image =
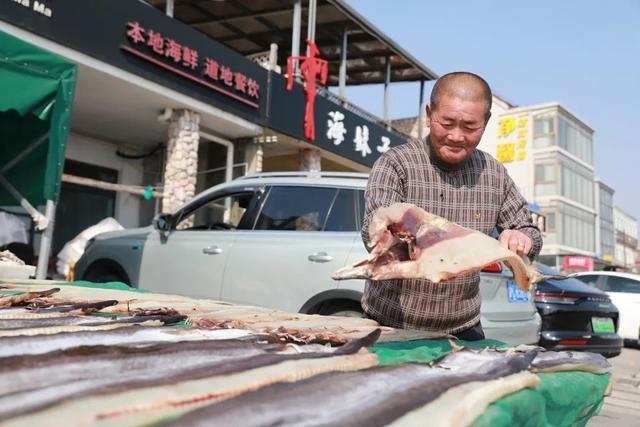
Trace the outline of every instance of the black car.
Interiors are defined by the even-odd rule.
[[[534,301],[542,320],[541,334],[539,345],[551,350],[581,350],[600,353],[607,357],[612,357],[620,354],[623,343],[622,338],[616,333],[618,326],[618,310],[606,293],[591,287],[576,279],[571,278],[564,280],[549,280],[538,284],[534,296]],[[555,270],[543,265],[537,264],[538,269],[545,274],[558,274]]]

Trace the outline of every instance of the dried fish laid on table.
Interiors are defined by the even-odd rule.
[[[36,307],[34,308],[26,307],[36,312],[47,313],[62,312],[60,313],[79,312],[87,314],[99,311],[107,307],[113,306],[118,304],[118,300],[108,300],[104,301],[81,303],[57,303],[44,308],[40,308]]]
[[[24,305],[29,302],[36,299],[50,296],[60,291],[60,288],[52,288],[52,289],[41,291],[35,291],[25,292],[17,294],[9,294],[3,293],[0,297],[0,308],[4,308],[17,306]]]
[[[513,354],[488,362],[482,373],[454,373],[420,364],[408,364],[373,368],[352,372],[325,374],[294,383],[282,383],[215,403],[188,413],[175,421],[158,425],[183,426],[235,425],[241,419],[244,426],[330,425],[371,426],[387,425],[408,413],[429,404],[438,404],[438,398],[448,390],[468,383],[500,381],[498,388],[501,392],[491,394],[495,399],[522,388],[538,385],[538,377],[525,371],[536,352],[528,354]],[[438,406],[437,412],[451,411],[451,407]],[[322,406],[331,410],[318,410],[318,402],[322,402]],[[513,375],[519,375],[517,382],[512,380]],[[420,424],[429,424],[429,420],[423,419]]]
[[[226,339],[247,338],[253,335],[247,331],[229,329],[221,330],[209,330],[189,328],[165,327],[148,327],[137,325],[133,325],[129,327],[103,331],[68,332],[49,335],[22,336],[6,337],[0,338],[0,357],[6,357],[19,355],[40,354],[81,346],[102,345],[124,345],[129,344],[138,345],[146,343],[173,342],[213,339]]]
[[[497,240],[483,233],[460,226],[411,204],[403,203],[396,204],[376,210],[370,223],[369,232],[372,249],[369,257],[352,265],[337,270],[332,276],[335,280],[356,279],[386,280],[391,279],[413,279],[424,278],[436,283],[469,273],[479,271],[485,266],[504,260],[513,272],[515,281],[523,290],[528,291],[533,284],[550,279],[564,279],[566,276],[550,276],[541,274],[528,260],[507,249]]]
[[[481,350],[475,350],[464,348],[446,355],[432,362],[432,366],[457,372],[481,372],[484,366],[489,362],[502,359],[505,355],[535,352],[535,356],[527,370],[533,372],[583,371],[598,374],[610,373],[611,365],[602,355],[588,352],[548,351],[540,347],[528,346],[518,346],[513,348],[501,349],[486,348]]]
[[[331,353],[326,352],[290,354],[276,352],[283,346],[261,345],[239,341],[195,342],[186,344],[133,350],[114,349],[102,356],[92,356],[81,364],[87,372],[79,373],[77,355],[62,353],[37,356],[25,361],[20,358],[2,359],[2,363],[18,365],[11,373],[19,378],[11,383],[17,389],[22,391],[8,393],[0,397],[0,421],[43,409],[74,398],[113,393],[136,388],[144,388],[221,375],[229,375],[285,362],[303,359],[318,359],[354,354],[364,347],[373,344],[381,332],[377,331],[360,340],[355,340]],[[47,378],[46,373],[39,362],[47,362],[50,357],[52,365],[47,367],[54,371],[61,370],[61,374],[52,374],[53,380]],[[41,387],[34,388],[34,383]]]
[[[22,335],[43,335],[59,333],[111,329],[130,326],[136,324],[145,324],[146,326],[157,325],[172,325],[186,320],[187,316],[177,315],[158,315],[154,316],[139,316],[115,318],[111,317],[83,316],[74,316],[58,317],[46,319],[27,319],[5,320],[0,319],[0,337],[4,337]]]
[[[0,359],[0,382],[4,387],[0,392],[0,396],[75,381],[108,376],[117,369],[120,376],[145,370],[157,363],[164,361],[164,357],[174,356],[176,361],[188,356],[184,361],[187,365],[198,366],[203,363],[240,353],[242,358],[269,352],[289,351],[287,345],[259,343],[255,341],[229,340],[203,340],[195,341],[162,343],[133,346],[106,346],[102,345],[84,346],[42,354],[23,356],[14,356]],[[162,371],[173,369],[172,363]]]
[[[89,303],[77,303],[72,304],[66,303],[50,303],[43,307],[39,305],[35,306],[28,305],[24,307],[16,307],[0,310],[0,319],[4,320],[17,319],[42,319],[74,315],[84,315],[100,311],[104,308],[117,305],[119,301],[113,300],[102,301]]]
[[[600,354],[588,352],[584,352],[562,351],[558,352],[554,351],[539,352],[537,356],[531,364],[530,371],[537,372],[583,371],[598,374],[605,374],[611,372],[612,367],[605,357]]]

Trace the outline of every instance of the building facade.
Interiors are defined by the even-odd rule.
[[[638,242],[638,224],[636,219],[618,206],[614,206],[613,212],[615,232],[615,255],[614,260],[616,265],[627,271],[635,271]]]
[[[614,189],[610,187],[600,180],[596,178],[595,185],[595,204],[597,207],[596,232],[596,262],[595,269],[605,269],[614,267],[615,245],[614,208],[613,200],[614,196]]]
[[[272,30],[247,37],[244,32],[232,36],[216,33],[219,19],[186,1],[175,1],[176,10],[164,11],[164,2],[86,0],[46,1],[38,2],[11,1],[0,4],[0,31],[59,56],[77,65],[78,76],[54,231],[52,254],[57,253],[68,240],[105,217],[113,217],[126,228],[148,225],[156,212],[171,212],[206,188],[251,172],[293,170],[368,171],[376,159],[389,148],[406,142],[406,135],[392,129],[388,120],[377,118],[323,87],[321,72],[305,77],[295,74],[295,80],[286,74],[289,55],[300,55],[300,47],[289,46],[283,41],[296,39],[290,24],[302,10],[284,6],[275,16],[268,5],[256,5],[256,10],[242,12],[229,2],[225,5],[234,20],[242,19],[277,28],[282,49],[272,42]],[[386,88],[391,80],[423,83],[437,77],[342,1],[320,2],[318,25],[319,64],[328,64],[328,82],[334,85],[355,84],[384,83]],[[338,14],[355,28],[366,28],[359,37],[347,38],[348,31],[336,42],[326,17]],[[366,56],[367,71],[356,67],[362,60],[358,43],[377,46],[378,57]],[[195,21],[210,20],[206,27],[190,24]],[[305,37],[298,30],[297,35],[303,46]],[[319,80],[317,90],[307,90]],[[315,127],[315,134],[307,132],[309,126]],[[255,11],[265,9],[262,17]]]
[[[545,220],[544,243],[540,258],[541,262],[566,270],[592,269],[596,254],[596,225],[597,207],[594,198],[593,129],[558,103],[546,103],[527,107],[510,108],[496,116],[492,126],[487,128],[480,147],[491,154],[506,167],[521,192],[531,205],[538,207]]]

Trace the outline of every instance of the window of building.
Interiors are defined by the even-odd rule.
[[[594,196],[593,181],[593,172],[579,164],[565,157],[560,163],[561,189],[560,194],[565,197],[592,208],[594,204],[593,201]]]
[[[558,205],[558,219],[560,228],[559,232],[561,237],[559,244],[587,251],[593,252],[595,247],[595,216],[591,213],[567,204],[562,203]]]
[[[555,113],[552,112],[534,116],[533,135],[533,148],[545,148],[556,144],[555,137]]]
[[[546,228],[548,232],[555,232],[556,230],[556,216],[555,212],[547,212],[546,215]]]
[[[590,133],[573,121],[561,114],[558,114],[558,145],[572,154],[589,164],[593,164],[592,151],[592,139]]]
[[[543,163],[535,165],[535,186],[534,188],[535,196],[544,196],[558,194],[558,184],[556,174],[556,163]]]

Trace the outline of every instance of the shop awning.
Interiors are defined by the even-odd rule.
[[[333,86],[338,85],[341,58],[342,32],[348,32],[346,85],[381,84],[385,82],[386,57],[390,58],[390,82],[417,82],[437,79],[438,75],[423,64],[343,0],[317,0],[316,43],[320,51],[320,57],[328,61],[328,85]],[[291,54],[291,43],[294,0],[264,1],[242,0],[227,2],[208,0],[170,0],[175,5],[174,18],[204,33],[246,56],[268,55],[271,43],[278,43],[278,64],[286,64],[287,57]],[[302,18],[301,45],[304,53],[304,41],[307,31],[308,0],[302,0]],[[164,11],[168,0],[146,0],[152,5]]]
[[[0,31],[0,206],[21,206],[32,215],[38,228],[45,229],[51,220],[59,191],[77,75],[76,65],[46,51]],[[37,212],[35,207],[47,205],[46,217]]]

